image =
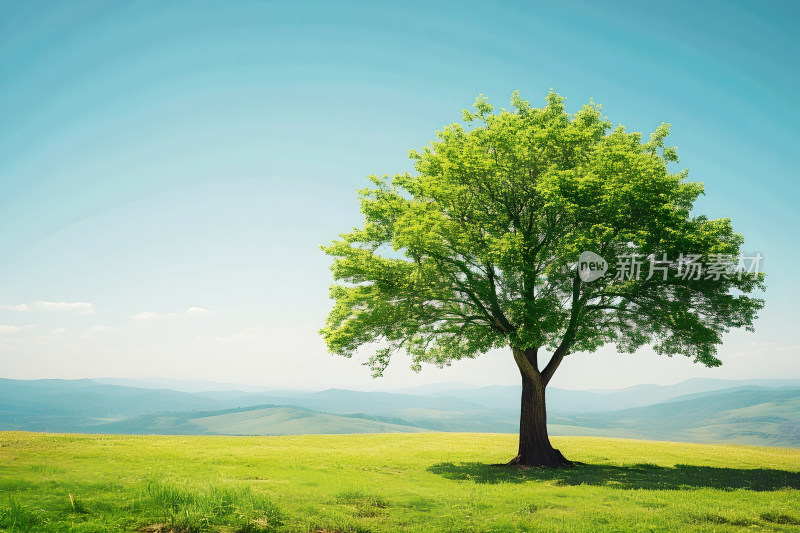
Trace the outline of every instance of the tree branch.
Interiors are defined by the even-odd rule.
[[[512,352],[517,365],[522,373],[530,379],[540,384],[542,383],[542,375],[538,369],[537,357],[538,349],[536,348],[529,348],[525,350],[517,348],[512,348]]]
[[[502,311],[499,304],[495,280],[495,274],[493,265],[487,264],[486,266],[487,278],[490,284],[490,304],[493,316],[495,317],[505,330],[505,331],[509,333],[513,331],[514,327],[508,320]]]
[[[579,317],[581,310],[580,288],[581,281],[577,273],[573,279],[572,302],[569,322],[561,343],[554,352],[550,360],[542,372],[542,380],[544,387],[548,384],[564,357],[569,353],[569,349],[577,331]]]

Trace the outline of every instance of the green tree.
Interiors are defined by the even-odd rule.
[[[625,353],[649,344],[660,354],[688,356],[710,368],[722,364],[715,354],[723,333],[738,326],[750,329],[764,301],[751,295],[763,289],[763,274],[744,273],[735,265],[744,238],[733,231],[730,219],[713,219],[691,213],[694,200],[703,192],[703,184],[687,181],[688,171],[671,173],[667,164],[678,161],[675,149],[664,144],[670,125],[662,123],[645,143],[640,133],[627,133],[623,126],[613,127],[592,102],[573,115],[564,111],[563,98],[551,91],[543,108],[534,108],[515,92],[511,100],[513,110],[496,113],[484,97],[477,98],[473,112],[463,111],[465,125],[451,124],[436,134],[437,140],[420,152],[410,151],[417,173],[369,178],[375,186],[359,191],[364,224],[322,249],[333,258],[331,296],[336,301],[321,332],[331,352],[349,357],[365,344],[376,348],[368,363],[379,377],[394,353],[408,352],[417,371],[424,362],[442,366],[498,348],[509,347],[523,379],[518,455],[509,463],[530,466],[566,466],[571,464],[548,440],[544,391],[565,356],[577,352],[592,352],[609,342]],[[607,262],[609,273],[593,281],[577,262],[583,252],[595,252]],[[710,263],[722,265],[715,276],[694,268]]]

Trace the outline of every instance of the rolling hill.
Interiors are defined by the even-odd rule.
[[[90,433],[264,435],[328,433],[370,433],[436,431],[515,433],[518,429],[518,387],[435,387],[403,392],[369,392],[332,389],[317,392],[297,391],[271,391],[259,392],[225,391],[188,392],[97,383],[91,380],[0,380],[0,430],[22,430]],[[796,380],[724,381],[692,380],[668,387],[646,385],[615,391],[592,391],[548,390],[549,424],[553,435],[588,435],[702,442],[723,442],[800,447],[800,383]]]
[[[763,389],[752,387],[742,387],[733,389],[703,394],[697,394],[654,405],[610,412],[581,415],[549,417],[553,434],[570,435],[621,436],[662,440],[676,440],[694,442],[724,442],[778,446],[800,446],[800,388]]]
[[[209,412],[168,413],[146,415],[121,421],[92,426],[92,432],[115,434],[217,435],[286,435],[309,434],[397,433],[430,431],[405,424],[399,420],[363,415],[335,415],[294,407],[268,405]]]

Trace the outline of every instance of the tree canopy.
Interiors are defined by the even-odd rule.
[[[611,124],[592,101],[573,114],[565,111],[564,98],[551,91],[543,108],[534,108],[516,92],[511,99],[512,109],[495,112],[485,97],[478,97],[472,111],[463,111],[463,123],[447,125],[430,145],[410,153],[417,173],[369,178],[374,186],[359,191],[364,224],[323,248],[333,259],[331,297],[336,301],[321,332],[331,352],[349,357],[361,346],[375,344],[368,365],[380,376],[395,352],[408,352],[416,369],[426,362],[442,365],[477,356],[493,348],[511,347],[521,370],[525,365],[524,350],[548,349],[553,355],[541,374],[545,386],[563,357],[573,352],[592,352],[608,342],[627,353],[649,344],[661,355],[684,355],[710,367],[721,364],[716,352],[725,331],[740,327],[751,328],[763,301],[755,293],[764,288],[764,275],[744,272],[737,262],[743,240],[727,218],[713,219],[692,213],[693,203],[703,192],[703,183],[688,181],[688,170],[672,172],[670,166],[678,161],[676,150],[665,144],[670,124],[661,124],[645,142],[642,135]],[[617,270],[589,282],[580,278],[578,262],[583,252],[594,252]],[[687,273],[692,264],[718,264],[716,275]]]

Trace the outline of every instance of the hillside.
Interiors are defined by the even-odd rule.
[[[96,383],[90,380],[65,381],[59,380],[22,381],[0,380],[0,429],[46,431],[147,434],[197,434],[260,435],[385,432],[456,431],[515,433],[518,429],[519,389],[514,387],[424,389],[402,393],[352,391],[333,389],[317,392],[293,391],[244,392],[240,391],[183,392]],[[616,391],[573,391],[554,389],[548,391],[549,430],[555,435],[586,435],[702,442],[722,442],[800,447],[800,386],[778,387],[794,380],[716,383],[712,380],[693,380],[667,387],[647,385]],[[627,409],[610,409],[621,404]],[[648,404],[648,397],[660,400]]]
[[[687,397],[746,387],[770,389],[781,388],[800,388],[800,379],[772,379],[730,380],[694,378],[672,385],[662,386],[651,384],[646,384],[615,390],[571,390],[549,386],[547,390],[548,412],[553,413],[564,414],[611,411],[640,407],[666,402],[682,397]],[[494,409],[518,408],[520,390],[520,386],[491,386],[489,387],[454,387],[444,390],[431,392],[431,396],[447,396],[461,398]]]
[[[458,397],[375,392],[365,392],[331,389],[319,392],[273,391],[266,393],[250,393],[238,391],[220,391],[193,393],[102,384],[87,380],[40,380],[30,381],[0,380],[0,429],[17,430],[85,432],[98,430],[98,425],[124,421],[141,416],[181,413],[173,422],[176,434],[185,434],[189,427],[182,421],[193,411],[216,411],[264,405],[288,406],[336,415],[363,415],[377,417],[402,419],[402,424],[423,427],[430,430],[453,431],[515,431],[517,422],[516,402],[506,411],[495,409]],[[163,417],[159,427],[164,428],[167,419]]]
[[[701,442],[727,442],[779,446],[800,446],[800,388],[764,389],[745,387],[725,391],[681,397],[672,401],[645,407],[622,410],[608,413],[596,413],[580,416],[558,416],[550,418],[551,427],[554,434],[610,435],[656,439]]]
[[[720,446],[578,437],[555,438],[554,444],[579,465],[569,470],[525,470],[495,465],[511,458],[517,445],[513,435],[447,433],[276,437],[185,437],[98,435],[58,435],[13,432],[0,434],[0,532],[33,533],[136,531],[146,532],[373,533],[464,531],[507,533],[530,531],[680,531],[737,532],[744,529],[762,531],[797,531],[800,526],[800,450],[735,446]]]
[[[353,415],[349,416],[321,413],[306,409],[281,406],[256,406],[245,408],[220,411],[146,415],[127,420],[97,425],[92,428],[92,432],[103,433],[185,435],[276,435],[414,432],[427,431],[398,421],[363,415]]]

